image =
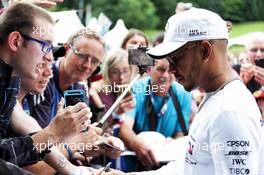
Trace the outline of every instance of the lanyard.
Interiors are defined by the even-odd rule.
[[[168,102],[169,94],[167,94],[163,99],[161,107],[158,113],[157,114],[158,117],[163,117],[165,114],[167,110],[168,106]],[[150,95],[149,95],[152,107],[152,110],[155,110],[154,107],[155,102],[154,97],[154,95],[152,91],[150,91]],[[157,112],[156,110],[155,112]]]

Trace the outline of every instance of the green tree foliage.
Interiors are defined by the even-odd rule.
[[[156,9],[152,2],[149,0],[95,0],[93,1],[92,2],[92,6],[93,16],[97,16],[102,12],[105,14],[114,22],[118,19],[121,18],[125,21],[125,23],[129,28],[133,27],[134,28],[144,29],[151,28],[155,28],[159,22],[156,13]]]
[[[176,0],[151,0],[154,4],[157,10],[157,14],[159,18],[159,22],[160,21],[158,26],[160,29],[164,29],[164,27],[166,23],[168,18],[174,14],[175,14],[175,10],[177,2]]]
[[[84,0],[85,5],[92,4],[93,16],[98,16],[100,12],[104,13],[114,22],[119,18],[123,18],[126,24],[130,29],[132,27],[142,29],[146,29],[155,28],[164,29],[166,21],[169,17],[175,13],[175,8],[177,3],[181,1],[184,2],[189,2],[193,3],[193,6],[207,9],[211,10],[217,13],[222,16],[225,20],[229,20],[233,22],[240,22],[249,21],[264,20],[264,0]],[[61,10],[72,9],[78,9],[79,0],[65,0],[56,8]]]
[[[193,3],[195,7],[199,7],[211,10],[217,13],[223,17],[224,19],[229,20],[233,22],[254,21],[259,20],[263,20],[264,18],[264,1],[262,0],[210,0],[191,0],[187,1],[185,0],[185,2],[191,2]]]

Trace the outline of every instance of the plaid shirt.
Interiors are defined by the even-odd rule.
[[[23,166],[32,164],[37,162],[40,158],[34,146],[32,138],[29,136],[12,138],[6,139],[6,131],[10,124],[10,116],[16,103],[16,101],[18,94],[20,82],[20,78],[11,76],[12,72],[12,67],[11,67],[5,63],[0,59],[0,159],[10,162],[19,166]]]
[[[15,105],[16,105],[16,101],[19,89],[20,81],[21,80],[17,77],[13,77],[11,76],[12,72],[12,68],[1,60],[0,61],[0,109],[0,139],[5,137],[6,133],[6,131],[10,123],[10,116]]]

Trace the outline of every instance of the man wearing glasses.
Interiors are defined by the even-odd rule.
[[[0,106],[0,166],[0,174],[11,174],[10,168],[5,168],[13,165],[5,163],[3,160],[11,162],[18,166],[24,166],[35,163],[40,160],[44,160],[62,174],[73,174],[71,173],[81,174],[78,172],[85,170],[72,165],[65,158],[53,145],[63,142],[64,140],[73,136],[80,132],[79,131],[88,127],[86,123],[91,116],[90,110],[84,104],[80,103],[70,108],[63,110],[63,101],[59,106],[59,113],[51,123],[45,128],[29,136],[13,138],[6,138],[6,131],[11,126],[11,119],[17,118],[20,115],[25,115],[22,110],[16,102],[17,95],[19,90],[20,77],[37,78],[39,69],[38,65],[46,62],[50,62],[54,59],[51,52],[52,46],[54,22],[46,11],[33,5],[26,3],[15,3],[8,8],[0,17],[0,76],[0,97],[1,101]],[[61,166],[59,160],[63,161],[65,166]],[[22,171],[13,166],[17,170],[17,174]],[[43,32],[40,34],[40,29]],[[38,30],[33,30],[37,28]]]
[[[263,133],[260,122],[261,115],[254,99],[241,80],[235,76],[228,62],[227,53],[228,32],[225,21],[218,14],[204,9],[193,8],[177,14],[169,18],[163,43],[149,50],[147,53],[155,59],[167,58],[170,63],[170,70],[184,87],[188,91],[198,87],[203,88],[206,94],[191,125],[188,136],[184,156],[185,161],[180,159],[167,165],[156,171],[148,172],[143,172],[144,175],[154,175],[158,174],[175,175],[227,175],[244,174],[261,175],[264,173],[263,168]]]
[[[84,85],[84,81],[88,79],[95,70],[101,63],[103,58],[104,52],[104,43],[100,37],[97,33],[89,29],[84,28],[74,34],[69,38],[68,42],[63,45],[66,51],[65,55],[52,64],[52,68],[53,76],[50,80],[46,89],[44,93],[44,100],[39,103],[35,105],[33,115],[39,123],[41,127],[46,127],[54,117],[57,112],[57,105],[63,96],[63,92],[66,90],[82,89],[84,90],[88,89]]]

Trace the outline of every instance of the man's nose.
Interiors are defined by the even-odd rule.
[[[88,60],[87,58],[83,64],[83,67],[87,68],[91,68],[92,67],[91,60],[89,57]]]
[[[48,77],[51,77],[53,73],[52,74],[52,69],[50,65],[47,67],[46,68],[44,72],[44,75]]]
[[[54,58],[52,51],[49,52],[44,55],[44,60],[50,62],[51,62],[55,59]]]

